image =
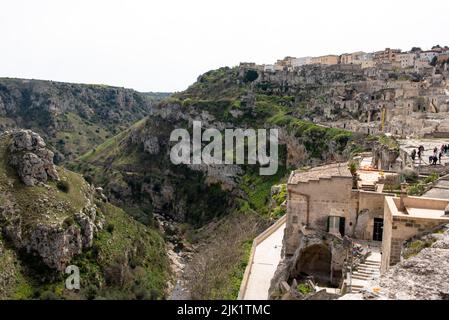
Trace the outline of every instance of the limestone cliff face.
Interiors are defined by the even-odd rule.
[[[23,183],[29,186],[33,186],[38,182],[45,182],[49,179],[56,180],[60,179],[53,163],[53,159],[54,155],[52,151],[48,150],[44,141],[39,135],[29,130],[20,130],[12,133],[12,141],[9,148],[9,161],[10,165],[17,169],[17,172]]]
[[[428,247],[423,249],[415,255],[407,259],[402,259],[402,261],[383,274],[376,285],[381,288],[382,295],[390,299],[409,300],[449,300],[449,283],[447,279],[447,275],[449,271],[449,227],[445,226],[442,233],[431,234],[419,240],[424,242],[433,243]]]
[[[121,131],[148,114],[154,101],[144,94],[128,89],[96,85],[73,84],[48,81],[16,79],[0,78],[0,132],[9,129],[18,127],[33,130],[38,133],[52,146],[52,150],[57,152],[58,160],[74,158],[101,143],[106,137],[111,136]]]
[[[265,72],[257,69],[258,77],[252,83],[255,90],[273,95],[283,95],[294,96],[297,103],[301,103],[305,106],[304,110],[297,110],[296,115],[312,121],[334,127],[338,127],[371,134],[383,132],[404,136],[445,136],[449,135],[444,119],[448,117],[449,107],[447,71],[438,70],[432,74],[420,74],[410,70],[396,70],[380,67],[363,70],[358,66],[347,65],[337,65],[333,66],[305,66],[293,71]],[[239,70],[239,77],[244,80],[246,72],[256,67],[241,66]]]
[[[314,71],[309,71],[295,79],[266,79],[276,89],[285,80],[289,86],[291,81],[297,81],[297,87],[292,88],[299,97],[289,96],[290,92],[279,90],[272,91],[263,89],[264,79],[247,82],[244,75],[239,75],[240,70],[236,68],[222,68],[207,73],[199,77],[198,81],[185,91],[177,94],[153,107],[147,118],[73,163],[73,170],[79,170],[98,184],[102,185],[112,200],[118,203],[142,207],[146,210],[169,216],[179,221],[190,221],[193,215],[203,222],[213,217],[226,214],[245,202],[252,201],[251,192],[264,182],[256,182],[259,165],[209,165],[199,164],[173,165],[170,160],[170,151],[174,143],[168,140],[173,129],[187,129],[191,134],[193,121],[200,121],[203,130],[213,128],[223,133],[227,129],[279,129],[279,167],[277,179],[286,174],[287,169],[346,159],[356,147],[364,146],[363,135],[356,136],[347,131],[317,125],[307,121],[308,117],[297,113],[303,106],[300,97],[312,80],[307,77],[314,77]],[[328,74],[327,70],[318,69],[317,77],[327,77],[329,83],[361,76],[339,71]],[[264,205],[262,199],[257,206]],[[269,197],[269,191],[264,196]],[[264,181],[273,177],[266,177]]]
[[[28,225],[26,219],[5,210],[0,213],[0,217],[4,222],[3,232],[8,239],[12,241],[16,249],[22,249],[31,254],[37,254],[48,267],[53,268],[59,271],[64,271],[74,257],[82,253],[84,249],[91,247],[94,235],[103,227],[103,221],[102,217],[96,217],[96,208],[90,204],[75,214],[74,224],[67,226],[64,222],[60,223],[49,223],[45,221],[38,222],[32,226]]]
[[[130,128],[122,138],[117,141],[118,152],[112,159],[112,167],[117,171],[116,176],[110,179],[103,185],[112,200],[118,203],[136,204],[144,206],[150,206],[153,212],[165,215],[178,221],[184,221],[189,220],[189,211],[194,211],[198,214],[204,215],[224,214],[230,205],[229,196],[243,196],[239,186],[243,169],[238,165],[209,165],[201,164],[173,165],[170,160],[170,147],[174,144],[169,141],[171,131],[177,128],[184,128],[191,130],[193,121],[201,121],[204,129],[211,127],[224,129],[228,124],[217,121],[207,112],[203,111],[184,112],[179,104],[170,104],[156,108],[148,118],[143,122]],[[121,156],[131,153],[133,158],[125,164],[119,164]],[[96,152],[89,157],[88,161],[101,157],[101,153]],[[209,205],[213,208],[211,213],[200,213],[200,210],[206,210]],[[192,197],[198,200],[192,202]],[[103,167],[97,169],[103,171]]]
[[[62,271],[68,265],[73,257],[81,253],[83,249],[91,246],[95,234],[102,229],[104,222],[102,215],[97,213],[97,208],[94,203],[95,189],[78,178],[78,190],[74,190],[74,197],[62,195],[70,190],[60,190],[46,183],[62,180],[69,186],[70,175],[63,171],[61,176],[53,162],[53,153],[47,149],[43,140],[38,134],[28,130],[18,130],[4,133],[0,136],[1,150],[0,163],[2,167],[0,170],[2,181],[0,185],[0,226],[4,234],[14,245],[16,249],[38,255],[47,266]],[[14,180],[15,175],[14,170],[20,178],[19,186]],[[77,206],[73,206],[76,200]]]

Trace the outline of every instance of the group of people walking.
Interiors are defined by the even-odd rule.
[[[443,144],[440,148],[436,147],[433,150],[433,155],[429,156],[429,165],[437,165],[437,163],[441,164],[441,162],[443,155],[448,155],[449,153],[449,145]],[[421,160],[424,153],[424,146],[420,145],[417,152],[416,149],[412,149],[411,157],[414,162],[417,157],[420,161]]]

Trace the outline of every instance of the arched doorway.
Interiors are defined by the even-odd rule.
[[[296,277],[302,278],[301,277],[313,276],[315,282],[317,282],[321,285],[329,286],[331,271],[331,267],[332,255],[330,250],[327,245],[320,244],[316,244],[308,247],[303,250],[299,256],[296,265]]]

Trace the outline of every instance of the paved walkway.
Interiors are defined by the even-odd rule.
[[[371,168],[372,166],[372,161],[373,157],[366,157],[362,158],[360,165],[360,168]]]
[[[268,292],[271,280],[273,277],[281,258],[282,242],[286,223],[279,226],[280,227],[257,246],[255,250],[252,268],[248,280],[247,288],[243,297],[243,300],[268,300]]]
[[[446,175],[438,180],[437,182],[430,190],[423,194],[423,197],[449,199],[449,175]]]

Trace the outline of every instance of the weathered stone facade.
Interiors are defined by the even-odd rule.
[[[443,68],[436,68],[432,67],[416,71],[412,69],[404,69],[399,71],[391,64],[378,64],[373,68],[362,69],[360,65],[342,64],[327,66],[308,65],[290,69],[265,71],[256,65],[245,65],[240,67],[240,74],[244,74],[249,69],[256,71],[258,76],[254,83],[254,87],[264,92],[279,93],[294,95],[300,93],[306,96],[307,113],[300,116],[316,123],[370,134],[387,133],[402,137],[411,136],[434,136],[445,137],[449,136],[449,128],[445,123],[449,110],[449,84],[447,80],[448,72]],[[305,90],[307,94],[301,92]]]
[[[340,286],[344,275],[343,269],[348,252],[349,247],[345,247],[344,236],[365,240],[381,240],[374,235],[375,225],[375,219],[382,220],[384,212],[384,199],[387,194],[380,192],[354,189],[353,177],[348,169],[348,163],[337,163],[311,169],[307,171],[295,171],[291,174],[287,186],[288,192],[286,226],[283,243],[283,258],[271,283],[270,294],[275,297],[282,282],[297,278],[304,274],[311,275],[315,281],[323,283],[327,281],[330,286]],[[363,178],[376,178],[385,177],[376,173],[364,172]]]
[[[340,236],[346,235],[363,240],[373,240],[374,218],[383,218],[385,193],[353,189],[353,179],[346,164],[334,164],[327,166],[318,167],[306,172],[294,172],[290,177],[288,185],[287,218],[287,224],[285,234],[285,255],[292,255],[297,247],[300,233],[302,228],[324,231],[329,231],[329,217],[341,217]]]
[[[382,243],[382,262],[381,269],[383,273],[391,266],[401,261],[401,254],[404,242],[409,239],[415,236],[422,235],[441,225],[449,223],[449,216],[445,214],[445,207],[449,204],[449,200],[414,197],[404,197],[402,205],[400,198],[394,197],[385,197],[384,229]]]

